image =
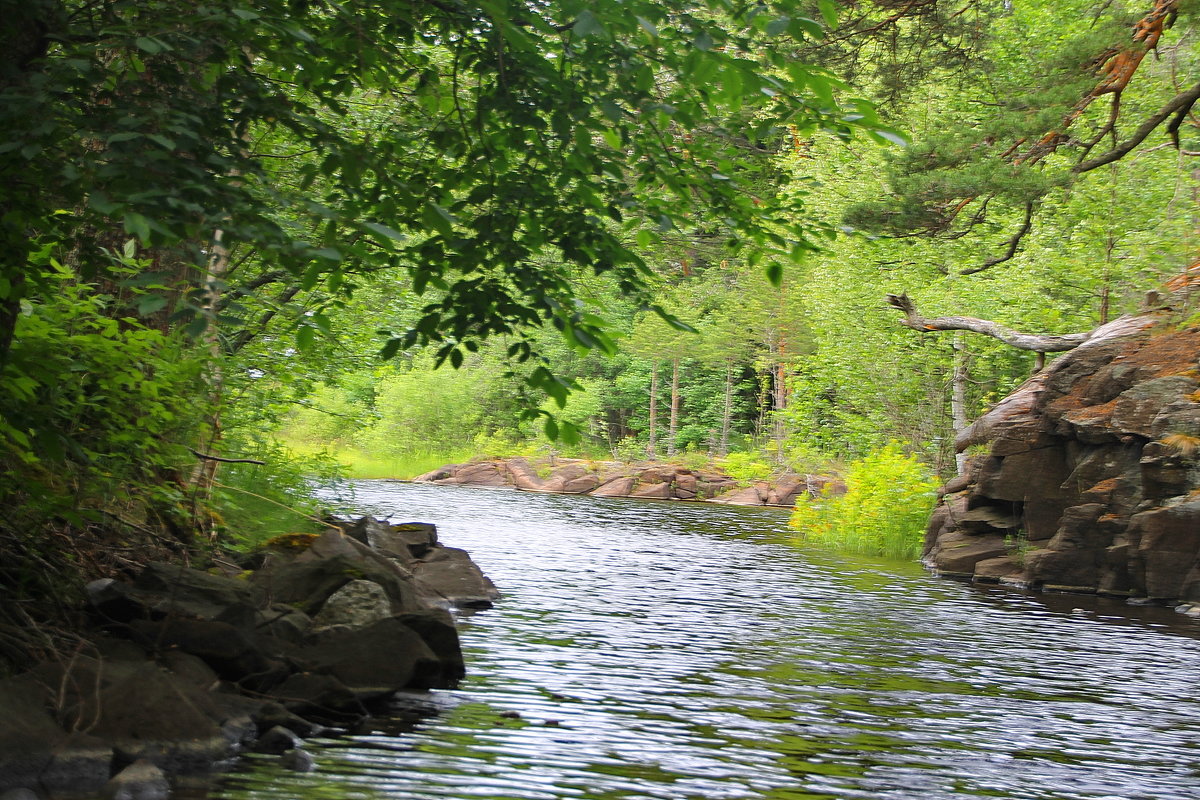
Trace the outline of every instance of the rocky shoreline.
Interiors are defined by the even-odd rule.
[[[1059,358],[958,436],[958,450],[986,449],[971,458],[966,474],[943,487],[943,500],[930,521],[925,544],[925,563],[944,576],[1044,590],[1094,593],[1165,605],[1183,604],[1180,609],[1200,616],[1200,362],[1200,329],[1169,330],[1159,314],[1120,319],[1096,331],[1088,342]]]
[[[324,534],[295,534],[271,540],[243,569],[201,571],[177,564],[150,563],[131,581],[100,580],[87,585],[89,630],[70,653],[49,647],[38,667],[0,682],[0,799],[17,800],[82,795],[148,800],[169,796],[173,780],[212,773],[246,752],[275,753],[292,769],[311,769],[312,761],[301,745],[303,738],[357,723],[401,691],[454,687],[465,673],[454,617],[457,611],[488,608],[500,594],[464,551],[440,544],[434,525],[422,523],[392,524],[365,517],[355,522],[339,522]]]
[[[732,505],[793,507],[801,495],[815,496],[845,492],[842,481],[827,476],[804,474],[786,474],[772,479],[741,483],[731,476],[711,469],[693,469],[680,465],[658,462],[621,463],[559,458],[537,462],[522,458],[503,458],[447,465],[414,478],[413,481],[445,485],[514,489],[522,491],[663,500],[702,501]]]

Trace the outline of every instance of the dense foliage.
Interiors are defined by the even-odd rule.
[[[953,428],[1027,377],[1035,358],[993,340],[918,334],[899,326],[883,295],[905,292],[930,313],[970,313],[1025,330],[1080,331],[1123,311],[1194,257],[1196,178],[1187,159],[1196,152],[1194,11],[1186,0],[1019,5],[1004,1],[568,0],[560,3],[246,0],[0,0],[0,505],[0,555],[15,604],[46,595],[79,562],[94,574],[121,568],[120,549],[254,538],[243,528],[306,491],[305,474],[332,475],[325,446],[395,474],[442,456],[572,447],[594,456],[729,456],[750,475],[781,464],[809,470],[876,451],[894,438],[940,473],[951,472]],[[310,525],[316,507],[270,523]]]
[[[898,444],[894,442],[848,465],[845,476],[845,494],[834,494],[827,491],[835,485],[827,485],[825,494],[817,498],[799,499],[789,524],[798,531],[800,542],[834,547],[851,553],[896,559],[914,559],[920,555],[925,524],[934,505],[937,482],[916,458],[904,454]]]

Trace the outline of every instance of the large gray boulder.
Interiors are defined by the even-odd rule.
[[[358,629],[333,629],[317,634],[311,643],[296,652],[295,660],[307,672],[332,676],[360,697],[383,696],[405,688],[451,688],[458,679],[449,675],[441,660],[418,633],[398,618],[392,617]]]
[[[490,608],[500,595],[494,584],[473,561],[466,551],[456,548],[440,546],[433,549],[413,566],[413,571],[420,584],[444,599],[453,607],[479,609]]]

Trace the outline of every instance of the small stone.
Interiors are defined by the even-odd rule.
[[[164,800],[170,796],[170,786],[163,771],[146,759],[139,759],[116,775],[106,784],[104,796],[110,800]]]
[[[315,770],[315,760],[312,755],[299,746],[284,753],[280,757],[280,763],[286,768],[298,772],[310,772]]]
[[[506,711],[498,715],[502,718],[509,719],[520,719],[521,717],[520,713],[516,711]]]
[[[252,746],[252,751],[260,753],[281,754],[300,746],[302,740],[296,734],[283,726],[277,725],[265,732]]]

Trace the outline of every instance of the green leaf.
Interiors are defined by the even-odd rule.
[[[295,340],[297,348],[300,352],[310,352],[313,347],[315,339],[315,329],[304,324],[296,330]]]
[[[783,268],[780,263],[773,261],[768,263],[765,269],[765,274],[771,285],[777,288],[781,286],[783,277]]]
[[[712,50],[715,45],[715,41],[707,31],[701,30],[696,35],[693,40],[693,45],[699,50],[706,52]]]
[[[145,295],[138,300],[136,308],[139,315],[144,317],[152,314],[164,308],[167,304],[167,298],[160,295],[152,294],[154,295]]]
[[[379,355],[382,360],[390,360],[397,354],[400,349],[402,342],[402,338],[396,337],[388,340],[381,349]]]
[[[135,236],[144,244],[148,244],[150,237],[150,221],[143,215],[133,212],[129,212],[124,215],[123,222],[123,226],[125,231]]]
[[[836,29],[838,24],[837,4],[831,0],[818,0],[818,7],[827,25],[830,30]]]
[[[150,37],[139,37],[135,39],[135,46],[139,49],[149,54],[157,54],[171,49],[170,46],[160,40]]]
[[[652,22],[641,16],[637,16],[636,19],[640,27],[644,30],[651,36],[655,38],[658,38],[660,34],[658,29]]]
[[[424,209],[422,215],[422,221],[428,227],[448,236],[453,235],[453,227],[459,220],[439,204],[430,202]]]
[[[365,222],[361,225],[367,229],[381,235],[388,240],[398,242],[404,242],[407,238],[405,235],[390,227],[379,223],[371,222]]]
[[[583,38],[602,35],[605,33],[605,29],[600,21],[592,11],[584,8],[577,17],[572,29],[575,34]]]
[[[909,146],[909,141],[899,133],[888,129],[877,128],[868,132],[874,138],[885,141],[903,147]]]

